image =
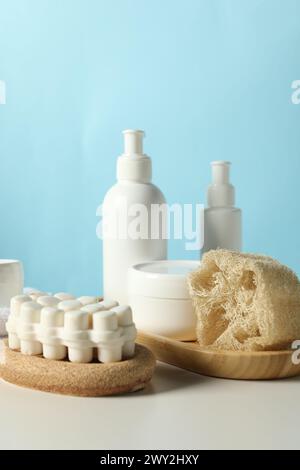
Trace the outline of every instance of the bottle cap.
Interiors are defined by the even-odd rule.
[[[227,161],[216,161],[211,163],[212,169],[212,184],[208,187],[207,198],[208,207],[235,207],[235,190],[234,186],[230,182],[230,167],[231,163]]]
[[[144,132],[140,130],[123,130],[124,140],[124,153],[118,158],[117,167],[117,180],[126,180],[147,183],[151,182],[152,176],[152,166],[151,159],[143,153],[143,144]]]

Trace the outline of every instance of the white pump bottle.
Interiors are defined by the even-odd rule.
[[[104,298],[109,298],[117,301],[121,304],[128,304],[127,288],[128,284],[128,269],[134,264],[157,260],[167,259],[166,214],[163,210],[158,218],[151,215],[151,209],[154,205],[158,208],[166,204],[164,196],[160,190],[151,183],[152,175],[152,166],[151,159],[143,153],[143,142],[144,132],[137,130],[127,130],[123,132],[125,144],[124,154],[118,158],[117,167],[117,183],[107,192],[102,206],[103,244],[103,282]]]
[[[212,184],[208,187],[207,202],[208,207],[205,209],[204,222],[204,245],[202,255],[208,251],[220,248],[235,251],[242,251],[242,211],[235,207],[235,190],[234,186],[230,184],[230,162],[220,161],[212,162]]]

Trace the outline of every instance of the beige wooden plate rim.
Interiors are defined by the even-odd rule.
[[[207,348],[202,348],[195,342],[185,342],[154,334],[142,331],[138,331],[138,336],[147,338],[174,345],[174,346],[182,348],[186,350],[189,349],[201,353],[214,356],[236,356],[251,357],[255,357],[282,356],[287,356],[291,354],[297,350],[293,349],[288,350],[268,351],[237,351],[219,350],[215,350]]]

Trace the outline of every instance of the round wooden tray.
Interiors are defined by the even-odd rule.
[[[221,378],[243,380],[266,380],[287,378],[300,375],[300,364],[293,363],[293,355],[298,352],[292,350],[282,351],[246,352],[222,351],[217,351],[209,349],[202,349],[197,343],[191,342],[182,342],[164,337],[139,331],[138,338],[138,342],[149,348],[154,354],[158,360],[204,375]]]
[[[81,364],[72,363],[68,361],[51,361],[39,356],[26,356],[17,351],[13,351],[9,349],[5,340],[2,360],[0,364],[0,377],[6,381],[21,386],[47,392],[69,395],[91,397],[105,396],[137,391],[143,389],[151,379],[155,368],[155,358],[151,351],[143,346],[137,344],[135,357],[129,360],[116,363],[104,364],[99,363]]]

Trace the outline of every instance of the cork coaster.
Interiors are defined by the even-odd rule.
[[[67,361],[51,361],[39,356],[26,356],[17,351],[9,350],[6,339],[4,343],[3,358],[0,365],[0,377],[6,381],[20,386],[47,392],[76,396],[89,397],[107,396],[142,390],[151,379],[155,368],[155,359],[153,353],[143,346],[137,344],[135,357],[129,360],[116,363],[104,364],[98,363],[78,364]]]

